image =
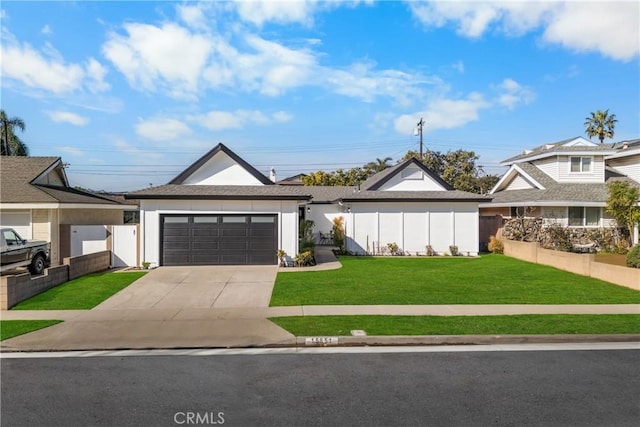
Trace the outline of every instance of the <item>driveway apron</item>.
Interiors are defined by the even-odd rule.
[[[152,309],[227,308],[231,307],[242,308],[259,308],[268,307],[278,268],[273,266],[199,266],[195,267],[162,267],[153,270],[133,284],[96,307],[95,310]]]

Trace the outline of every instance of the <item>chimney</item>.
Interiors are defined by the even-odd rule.
[[[269,178],[271,181],[275,183],[276,181],[276,172],[274,168],[272,166],[270,169]]]

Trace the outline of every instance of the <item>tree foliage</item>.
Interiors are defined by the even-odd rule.
[[[390,167],[389,163],[393,159],[390,157],[383,158],[385,159],[376,158],[376,161],[367,163],[363,168],[369,171],[373,173],[372,174],[383,171],[385,169],[389,167]]]
[[[358,167],[347,170],[341,169],[331,172],[317,171],[302,177],[303,184],[307,186],[354,186],[358,185],[374,173],[370,170]]]
[[[616,219],[618,226],[626,228],[632,232],[636,224],[640,224],[640,206],[638,206],[640,198],[640,189],[632,186],[627,182],[623,181],[614,181],[607,184],[608,196],[606,211],[612,215]]]
[[[428,168],[440,176],[447,183],[457,190],[472,192],[481,194],[485,194],[499,181],[499,177],[495,175],[485,175],[482,167],[476,163],[479,157],[475,152],[459,149],[443,153],[438,151],[426,150],[421,162]],[[415,158],[419,159],[419,154],[414,151],[410,151],[405,154],[402,160],[406,160],[410,158]]]
[[[24,132],[25,128],[25,123],[21,118],[17,117],[9,118],[4,110],[0,110],[0,155],[29,156],[29,151],[26,145],[15,133],[15,129],[17,128]]]
[[[603,143],[605,138],[613,138],[614,134],[615,123],[617,122],[615,114],[610,114],[608,109],[604,111],[598,110],[595,113],[591,112],[589,117],[586,118],[584,125],[586,128],[585,132],[590,138],[596,136],[597,136],[601,144]]]

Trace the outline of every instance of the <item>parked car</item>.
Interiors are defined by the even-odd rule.
[[[28,267],[31,274],[41,274],[50,263],[50,254],[48,242],[44,241],[28,240],[22,239],[16,231],[11,228],[0,228],[0,254],[1,260],[0,273],[22,267]]]

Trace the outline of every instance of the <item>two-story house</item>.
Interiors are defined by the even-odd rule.
[[[501,215],[506,218],[518,216],[543,218],[546,224],[555,223],[570,227],[606,227],[615,225],[615,221],[605,210],[608,194],[606,184],[612,180],[625,180],[640,188],[640,139],[607,144],[599,144],[581,137],[577,137],[558,142],[542,145],[505,160],[502,164],[510,167],[491,191],[492,202],[480,204],[480,216]],[[637,243],[637,229],[635,239]]]

